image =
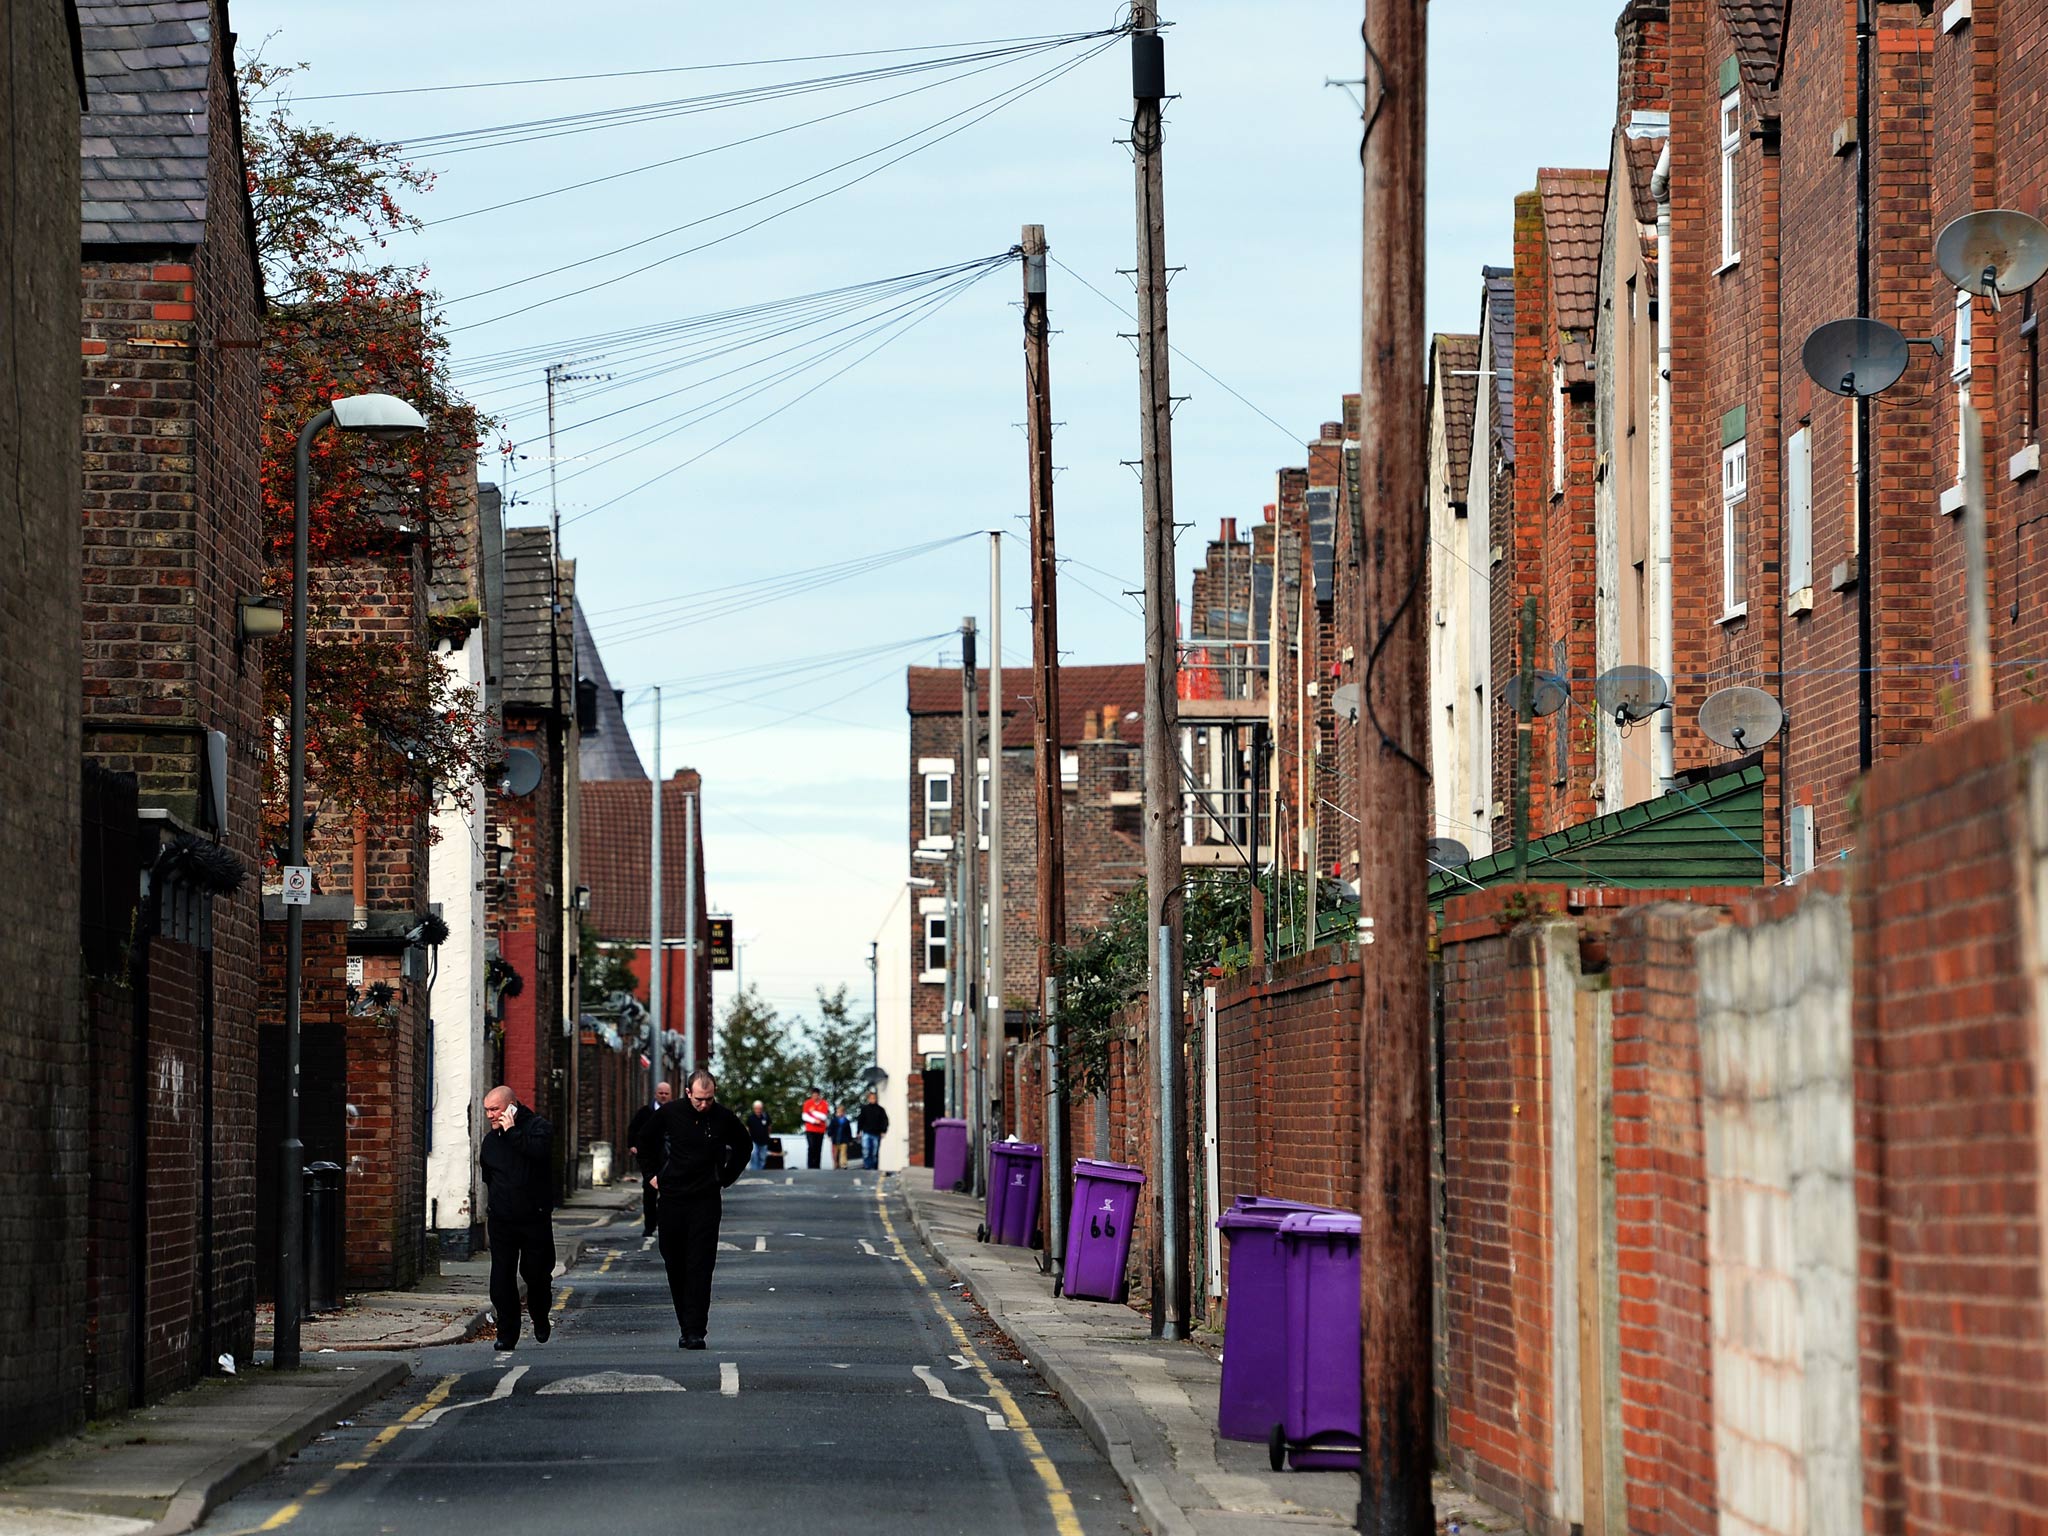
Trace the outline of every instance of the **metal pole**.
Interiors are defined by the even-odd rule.
[[[982,1022],[978,967],[979,927],[976,855],[978,840],[976,663],[974,619],[970,616],[962,621],[963,699],[960,785],[955,794],[954,839],[960,857],[961,965],[958,999],[966,1029],[967,1081],[964,1088],[967,1147],[973,1194],[980,1198],[986,1191],[982,1161],[983,1117]]]
[[[1168,932],[1177,953],[1182,907],[1182,814],[1177,696],[1177,615],[1171,458],[1171,416],[1162,155],[1163,47],[1154,0],[1134,0],[1132,9],[1134,110],[1131,144],[1136,168],[1138,332],[1145,571],[1146,669],[1143,751],[1148,932]],[[1162,1125],[1155,1146],[1155,1284],[1152,1315],[1154,1334],[1175,1339],[1185,1334],[1189,1291],[1184,1241],[1187,1150]],[[1165,952],[1147,944],[1152,960],[1148,982],[1158,1021],[1172,1034],[1154,1055],[1161,1077],[1154,1087],[1158,1100],[1177,1103],[1184,1090],[1176,1003],[1166,1000],[1179,981],[1159,960]]]
[[[871,974],[871,1065],[879,1066],[879,972],[878,941],[871,941],[868,962]]]
[[[693,793],[685,797],[685,921],[684,958],[685,962],[684,1039],[684,1079],[702,1065],[698,1035],[697,940],[698,936],[697,795]]]
[[[989,930],[987,1003],[989,1022],[985,1042],[988,1134],[991,1141],[1002,1138],[1005,1102],[1001,1065],[1006,1043],[1005,1002],[1005,974],[1006,926],[1004,905],[1002,759],[1004,724],[1003,695],[1001,533],[990,531],[990,688],[988,712],[989,822],[988,891]]]
[[[1058,1295],[1063,1287],[1067,1208],[1065,1171],[1068,1157],[1067,1128],[1064,1122],[1065,1090],[1061,1081],[1063,1070],[1061,1055],[1062,1036],[1058,1008],[1059,981],[1049,974],[1043,980],[1043,1007],[1047,1093],[1047,1141],[1048,1267],[1054,1281],[1054,1295]]]
[[[1163,1090],[1178,1079],[1178,988],[1170,982],[1154,989],[1155,1084],[1160,1085],[1155,1104],[1157,1139],[1164,1149],[1180,1145],[1180,1107],[1173,1092]],[[1168,1277],[1184,1276],[1186,1261],[1183,1245],[1182,1223],[1169,1218],[1161,1224],[1159,1235],[1162,1269]],[[1156,958],[1160,977],[1173,978],[1176,949],[1172,927],[1162,924],[1156,931]],[[1186,1337],[1185,1313],[1176,1314],[1170,1308],[1156,1329],[1160,1338],[1171,1341]],[[1184,1202],[1178,1185],[1166,1195],[1168,1213]],[[1175,1169],[1179,1159],[1164,1155],[1158,1159],[1163,1174]],[[1171,1280],[1166,1288],[1171,1295]]]
[[[959,927],[954,863],[949,859],[945,875],[945,915],[947,939],[947,965],[945,974],[943,1023],[945,1052],[943,1109],[946,1117],[957,1118],[959,1114],[957,991],[961,939]]]
[[[1526,884],[1528,877],[1528,848],[1530,833],[1530,788],[1535,682],[1535,653],[1538,600],[1532,595],[1524,598],[1520,621],[1519,694],[1517,705],[1513,818],[1516,884]]]
[[[300,1137],[301,1018],[303,953],[303,905],[291,904],[286,907],[287,937],[285,1016],[286,1051],[284,1121],[281,1149],[272,1365],[281,1370],[298,1368],[301,1362],[303,1177],[303,1147]],[[292,676],[289,712],[287,861],[292,867],[302,866],[305,854],[304,801],[305,782],[310,444],[335,420],[332,409],[322,409],[301,428],[296,447],[292,620]]]
[[[1370,0],[1365,19],[1368,95],[1378,98],[1363,146],[1362,420],[1373,427],[1362,435],[1361,484],[1372,489],[1365,501],[1364,629],[1344,639],[1379,661],[1366,677],[1378,710],[1377,743],[1357,735],[1358,824],[1373,831],[1361,849],[1359,935],[1365,955],[1358,1067],[1365,1094],[1357,1191],[1361,1218],[1362,1438],[1358,1528],[1378,1536],[1428,1536],[1436,1530],[1431,1487],[1432,1268],[1428,1175],[1431,1042],[1425,844],[1430,828],[1426,631],[1416,593],[1425,573],[1428,538],[1426,441],[1420,388],[1426,355],[1423,306],[1427,0]]]
[[[651,1023],[650,1036],[650,1074],[648,1102],[654,1102],[658,1085],[664,1080],[663,1059],[664,1000],[663,895],[663,785],[661,765],[661,688],[654,687],[654,730],[652,742],[652,769],[650,910],[651,932],[648,990]]]

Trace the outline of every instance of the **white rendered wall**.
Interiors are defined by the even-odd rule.
[[[880,1100],[889,1115],[890,1129],[881,1149],[881,1165],[885,1170],[909,1167],[909,1106],[912,1092],[922,1092],[922,1058],[913,1050],[911,1011],[912,963],[910,927],[904,912],[910,895],[907,887],[892,905],[877,934],[877,985],[879,1064],[890,1074]]]
[[[470,1227],[482,1218],[476,1156],[482,1097],[485,1092],[484,965],[485,928],[483,834],[485,789],[479,784],[460,797],[443,797],[433,815],[438,838],[429,855],[429,894],[450,930],[441,947],[429,1001],[433,1027],[433,1098],[430,1108],[431,1139],[426,1182],[428,1226],[443,1232]],[[463,649],[440,651],[440,659],[459,686],[482,687],[482,631],[473,629]]]

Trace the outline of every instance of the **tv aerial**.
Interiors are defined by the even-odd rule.
[[[1652,668],[1637,665],[1621,665],[1603,674],[1595,681],[1596,698],[1602,712],[1612,717],[1617,727],[1624,728],[1649,718],[1661,710],[1670,707],[1670,689],[1663,676]]]
[[[529,749],[515,747],[506,751],[501,786],[506,794],[517,797],[530,794],[541,784],[543,767],[540,757]]]
[[[1534,674],[1531,713],[1537,717],[1546,717],[1563,709],[1570,699],[1569,685],[1563,677],[1553,672],[1538,669]],[[1505,689],[1505,703],[1510,713],[1519,714],[1521,699],[1521,675],[1510,676]]]
[[[1889,324],[1863,317],[1852,317],[1825,323],[1810,332],[1802,348],[1802,365],[1812,381],[1829,392],[1849,398],[1867,398],[1883,393],[1899,380],[1908,365],[1910,347],[1925,344],[1939,357],[1945,348],[1941,337],[1918,340],[1907,337]]]
[[[2048,227],[2026,213],[2009,209],[1988,209],[1964,215],[1946,225],[1937,238],[1934,255],[1941,270],[1959,290],[1990,299],[1995,311],[2002,295],[2029,289],[2048,272]]]
[[[1429,863],[1438,870],[1448,870],[1471,863],[1471,851],[1460,841],[1449,838],[1432,838],[1428,842],[1426,856]]]
[[[1784,722],[1783,708],[1771,694],[1753,686],[1737,685],[1718,690],[1703,701],[1698,716],[1700,728],[1709,739],[1726,748],[1745,752],[1761,748],[1778,734]]]

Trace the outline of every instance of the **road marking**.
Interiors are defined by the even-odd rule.
[[[865,1255],[878,1257],[882,1256],[867,1239],[859,1239],[859,1246]]]
[[[654,1247],[656,1239],[651,1235],[643,1238],[641,1245],[641,1251],[646,1252]]]
[[[742,1251],[738,1245],[721,1239],[717,1244],[717,1251],[736,1252]]]
[[[569,1297],[573,1294],[574,1288],[570,1286],[563,1286],[557,1292],[551,1308],[551,1317],[559,1316],[565,1308]]]
[[[954,1397],[928,1366],[916,1365],[912,1371],[925,1385],[930,1396],[938,1400],[968,1409],[984,1416],[987,1428],[992,1432],[1009,1430],[1009,1426],[1001,1412],[976,1403]]]
[[[361,1469],[404,1428],[410,1427],[436,1411],[460,1378],[459,1373],[443,1376],[424,1399],[383,1430],[368,1443],[357,1459],[337,1464],[333,1472],[315,1482],[297,1499],[283,1506],[257,1527],[256,1531],[272,1531],[288,1526],[303,1512],[306,1503],[327,1493],[350,1473]]]
[[[416,1423],[408,1424],[403,1420],[385,1431],[385,1435],[395,1435],[400,1428],[427,1428],[437,1423],[448,1413],[483,1403],[503,1400],[509,1396],[517,1383],[531,1369],[524,1364],[509,1370],[499,1381],[487,1397],[437,1406],[422,1415]],[[378,1444],[373,1440],[373,1448]]]
[[[955,1371],[962,1371],[974,1369],[974,1362],[964,1355],[959,1353],[954,1353],[949,1356],[955,1363]]]
[[[875,1203],[888,1241],[958,1346],[960,1355],[973,1363],[992,1399],[1001,1406],[1005,1419],[1016,1434],[1046,1492],[1058,1536],[1084,1536],[1070,1495],[1042,1443],[1013,1398],[979,1356],[964,1328],[946,1307],[944,1299],[911,1256],[896,1231],[887,1207],[883,1188],[878,1183]]]
[[[794,1185],[796,1182],[794,1175],[790,1175],[785,1178],[784,1185]]]
[[[736,1362],[720,1362],[720,1392],[724,1397],[738,1397],[740,1389],[739,1368]]]
[[[537,1389],[536,1395],[580,1395],[585,1394],[682,1392],[687,1389],[665,1376],[606,1371],[587,1375],[556,1380]]]
[[[754,1247],[754,1252],[761,1253],[767,1252],[767,1241],[765,1235],[758,1235]]]

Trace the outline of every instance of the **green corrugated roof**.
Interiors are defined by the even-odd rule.
[[[1762,854],[1764,769],[1752,764],[1554,833],[1530,844],[1528,877],[1531,882],[1635,888],[1763,884],[1766,865]],[[1433,871],[1428,888],[1431,905],[1440,905],[1448,896],[1515,880],[1516,858],[1511,848],[1474,861],[1453,872]]]

